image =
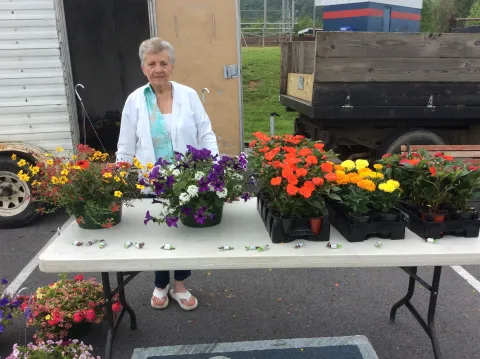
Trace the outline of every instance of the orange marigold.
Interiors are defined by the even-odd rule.
[[[299,189],[299,194],[303,196],[303,197],[307,199],[311,197],[313,191],[305,187],[305,185]]]
[[[349,183],[356,184],[360,181],[362,180],[362,175],[361,177],[358,173],[352,172],[347,175],[348,181]]]
[[[375,183],[370,180],[366,179],[360,180],[362,181],[357,182],[357,186],[370,192],[371,192],[375,191],[376,187]]]
[[[336,171],[337,179],[336,178],[336,183],[340,185],[345,185],[349,183],[348,177],[347,176],[344,171]]]
[[[343,166],[339,165],[334,165],[335,172],[336,171],[344,171],[345,169]]]

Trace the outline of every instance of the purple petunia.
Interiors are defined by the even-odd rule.
[[[146,226],[148,222],[154,220],[154,217],[151,216],[149,211],[147,211],[146,214],[144,222],[144,223]]]
[[[244,201],[244,202],[248,201],[251,197],[250,193],[246,192],[241,195],[241,199],[245,200]]]
[[[164,187],[164,184],[162,183],[155,182],[154,185],[154,191],[157,196],[167,191],[165,189]]]
[[[172,217],[166,217],[166,223],[168,227],[178,227],[177,223],[179,219],[180,218]]]
[[[208,188],[209,182],[210,181],[203,178],[198,181],[199,192],[202,193],[209,191],[209,186]]]
[[[202,214],[195,214],[194,217],[196,223],[204,225],[202,224],[204,224],[206,219],[208,218]]]
[[[181,209],[181,213],[185,215],[186,216],[190,216],[192,212],[192,209],[187,207],[182,207]]]
[[[7,306],[5,305],[9,304],[9,299],[5,297],[1,299],[0,300],[0,306]]]
[[[165,166],[169,164],[171,163],[167,161],[162,158],[159,158],[157,162],[156,161],[155,166]]]
[[[158,177],[161,167],[157,165],[157,166],[154,167],[151,172],[149,176],[150,179],[156,179]]]
[[[0,325],[0,333],[3,333],[4,331],[4,327],[1,323]]]
[[[175,182],[175,177],[172,175],[168,177],[165,184],[167,188],[171,188]]]
[[[6,278],[2,278],[1,283],[3,285],[4,285],[8,284],[8,280]]]

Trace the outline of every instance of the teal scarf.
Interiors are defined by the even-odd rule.
[[[174,155],[172,141],[165,124],[164,119],[157,104],[156,96],[150,85],[145,88],[144,92],[149,118],[150,129],[156,161],[160,158],[169,162],[173,161]]]

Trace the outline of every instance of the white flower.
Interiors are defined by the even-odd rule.
[[[198,195],[198,191],[199,191],[198,187],[194,185],[190,185],[187,189],[188,195],[191,197],[196,197]]]
[[[243,180],[243,176],[241,174],[235,173],[234,176],[237,180]]]
[[[186,203],[190,200],[190,197],[187,192],[186,194],[185,192],[180,194],[179,199],[181,203],[181,204],[185,204]]]
[[[167,170],[173,171],[175,168],[175,164],[170,164],[167,168],[169,169]]]
[[[240,192],[238,191],[242,191],[242,186],[240,185],[236,185],[235,187],[235,191]]]
[[[178,169],[174,169],[176,170],[173,170],[172,175],[175,176],[179,176],[180,175],[180,171]]]
[[[215,192],[215,191],[214,187],[212,183],[211,182],[208,186],[209,190],[213,192]]]
[[[217,191],[216,193],[219,198],[225,198],[227,196],[228,192],[227,188],[224,187],[222,191]]]
[[[194,176],[195,180],[197,180],[198,181],[204,177],[205,177],[205,173],[204,173],[200,171],[199,171],[195,174],[195,178]]]
[[[160,199],[157,200],[166,206],[169,207],[170,205],[171,204],[169,199],[164,198],[160,198]]]

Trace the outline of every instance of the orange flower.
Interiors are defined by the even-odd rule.
[[[324,176],[327,181],[331,182],[335,182],[337,179],[337,175],[334,173],[328,173]]]
[[[355,184],[362,180],[362,176],[356,173],[352,172],[347,175],[348,181],[350,183]]]
[[[344,171],[337,171],[336,174],[337,176],[336,183],[340,185],[344,185],[349,183],[348,177],[347,176]]]
[[[259,140],[262,141],[270,141],[271,139],[270,137],[265,134],[264,134],[261,132],[256,132],[252,134]]]
[[[307,175],[308,171],[306,169],[302,168],[298,168],[297,170],[296,168],[296,174],[298,177],[302,177]]]
[[[254,147],[257,143],[259,141],[255,140],[251,140],[253,141],[249,142],[249,147]]]
[[[313,164],[311,165],[318,164],[318,161],[316,157],[312,155],[308,156],[307,155],[306,162],[308,164]]]
[[[343,166],[339,165],[334,165],[335,172],[336,171],[344,171],[345,169]]]
[[[320,151],[323,151],[324,147],[324,143],[316,143],[315,142],[314,147]]]
[[[298,193],[299,189],[299,188],[294,185],[290,184],[288,184],[286,189],[288,194],[292,196],[296,195]]]
[[[76,162],[76,166],[81,167],[79,168],[85,169],[89,168],[90,164],[90,162],[86,160],[79,160]]]
[[[272,166],[277,169],[282,168],[283,168],[284,165],[279,161],[278,160],[273,162],[272,161]]]
[[[371,192],[375,191],[376,187],[376,186],[371,180],[365,179],[358,182],[357,181],[357,186],[370,192]]]
[[[310,148],[304,148],[299,151],[299,155],[305,157],[313,154],[312,153],[312,152]]]
[[[315,190],[315,186],[313,182],[311,181],[305,181],[303,188],[304,186],[306,189],[310,191],[314,191]]]
[[[429,173],[430,172],[432,176],[435,176],[437,172],[436,173],[436,168],[433,166],[432,165],[429,169]]]
[[[278,186],[280,185],[282,181],[282,177],[276,177],[271,179],[271,185],[274,186]]]
[[[273,158],[277,155],[280,150],[280,148],[274,148],[274,149],[270,151],[265,154],[265,159],[269,161],[273,160]]]
[[[303,197],[307,199],[311,197],[313,191],[310,190],[304,186],[302,186],[299,190],[299,194],[303,196]]]
[[[285,167],[284,167],[282,171],[282,177],[288,179],[288,178],[293,176],[294,177],[295,177],[294,173],[291,168]]]
[[[297,151],[298,150],[294,147],[289,146],[285,146],[284,145],[283,150],[286,152],[290,154],[296,155]]]
[[[324,183],[324,179],[320,177],[314,177],[312,180],[315,185],[318,186],[322,186]]]
[[[326,163],[322,163],[320,167],[321,167],[322,171],[326,173],[331,173],[333,170],[333,164],[329,162],[324,162]]]
[[[454,160],[453,156],[444,155],[442,156],[445,160],[449,161],[453,161]]]
[[[293,185],[297,185],[298,183],[298,178],[296,176],[292,175],[287,178],[288,183]]]
[[[264,153],[265,153],[269,151],[270,149],[270,148],[266,146],[264,147],[263,148],[258,151]]]

